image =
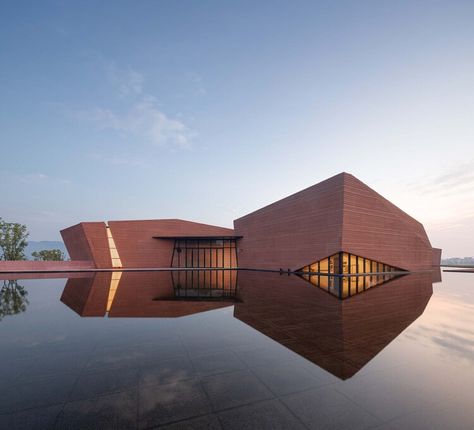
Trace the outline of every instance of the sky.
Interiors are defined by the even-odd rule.
[[[443,257],[474,256],[474,2],[470,1],[204,1],[4,1],[0,2],[0,217],[7,221],[27,224],[31,240],[60,240],[59,230],[81,221],[178,218],[230,227],[234,219],[343,171],[351,173],[424,224],[433,246],[443,248]]]

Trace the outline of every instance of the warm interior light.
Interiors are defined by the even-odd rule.
[[[346,298],[393,279],[397,275],[386,272],[403,272],[403,270],[372,260],[359,256],[345,252],[340,252],[305,266],[296,272],[301,272],[300,276],[315,285],[341,298]],[[363,275],[361,276],[350,276],[352,275]]]
[[[112,306],[118,287],[122,274],[122,272],[113,272],[112,275],[109,289],[106,312],[109,312]]]
[[[122,266],[121,260],[117,249],[114,241],[110,227],[107,224],[106,227],[108,242],[110,252],[112,263],[112,267],[117,268],[121,268]]]

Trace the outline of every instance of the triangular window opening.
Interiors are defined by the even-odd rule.
[[[352,296],[375,286],[382,284],[400,276],[405,270],[376,261],[345,252],[340,252],[305,266],[298,270],[300,276],[315,285],[342,299]]]

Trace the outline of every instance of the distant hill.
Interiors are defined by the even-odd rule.
[[[66,258],[69,258],[65,245],[62,241],[29,241],[25,252],[27,259],[32,260],[33,258],[31,254],[35,251],[47,250],[54,249],[60,249],[65,254]]]
[[[465,257],[461,258],[457,257],[451,257],[453,258],[449,258],[443,259],[441,260],[441,264],[454,265],[474,265],[474,257]]]

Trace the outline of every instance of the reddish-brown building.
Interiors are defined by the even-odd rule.
[[[232,229],[179,220],[118,221],[81,223],[60,231],[72,260],[92,261],[96,268],[155,268],[159,267],[222,268],[286,269],[311,273],[350,274],[365,272],[417,271],[431,268],[440,264],[441,250],[432,247],[422,224],[417,221],[350,174],[342,173],[236,220]]]

